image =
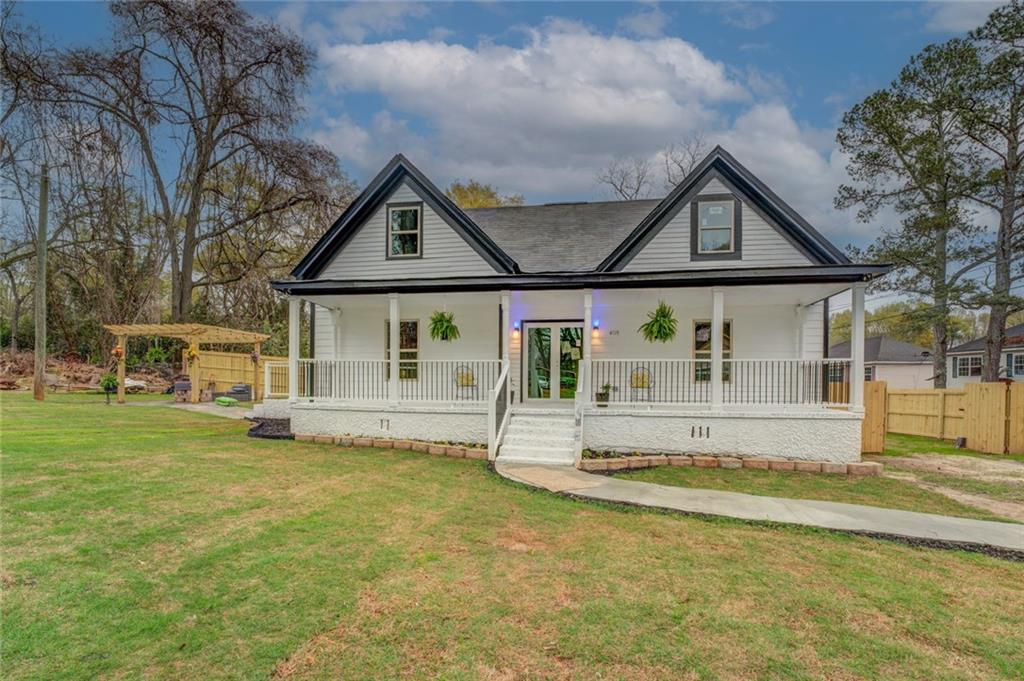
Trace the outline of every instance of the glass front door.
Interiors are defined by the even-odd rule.
[[[543,323],[527,323],[525,332],[526,344],[526,364],[524,369],[526,386],[525,397],[529,400],[546,400],[573,399],[577,384],[578,371],[583,349],[583,327],[577,324]]]

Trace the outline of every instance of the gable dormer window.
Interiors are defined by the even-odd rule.
[[[691,260],[739,259],[741,255],[741,202],[731,194],[701,195],[691,202]]]
[[[387,236],[388,258],[416,258],[422,256],[422,204],[390,204],[387,209],[387,218],[388,232]]]

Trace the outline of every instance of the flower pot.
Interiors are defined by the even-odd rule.
[[[607,407],[609,399],[610,393],[608,392],[595,392],[596,405],[599,407]]]

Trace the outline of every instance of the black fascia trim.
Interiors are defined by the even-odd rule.
[[[310,279],[319,275],[330,260],[363,225],[365,221],[383,202],[402,180],[407,180],[418,195],[479,254],[500,273],[513,274],[520,271],[516,262],[502,250],[425,176],[401,154],[397,154],[374,178],[363,192],[350,205],[292,270],[291,275],[299,279]]]
[[[270,283],[275,290],[294,295],[349,295],[387,293],[417,293],[475,291],[578,289],[587,288],[625,289],[667,286],[684,288],[720,285],[755,285],[821,283],[853,283],[870,281],[892,270],[891,265],[831,265],[770,268],[748,268],[662,272],[599,272],[534,275],[508,275],[392,280],[323,280],[277,281]]]
[[[721,261],[742,260],[742,201],[735,195],[731,193],[717,194],[698,195],[689,201],[690,211],[690,258],[691,262],[710,261]],[[726,202],[733,201],[732,232],[732,250],[727,252],[711,252],[703,253],[699,252],[700,235],[699,216],[699,203],[704,202]]]
[[[709,174],[713,173],[731,189],[746,197],[753,209],[803,253],[821,264],[851,264],[848,259],[794,210],[723,149],[717,146],[673,191],[669,193],[611,254],[598,266],[597,271],[614,271],[622,268],[653,238],[710,179]]]

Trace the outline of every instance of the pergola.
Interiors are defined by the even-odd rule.
[[[203,324],[178,323],[174,324],[116,324],[104,325],[105,329],[117,337],[118,347],[125,350],[127,337],[154,336],[180,339],[188,342],[190,353],[198,353],[200,344],[252,344],[256,353],[260,352],[262,342],[268,339],[270,335]],[[200,396],[198,363],[192,360],[189,364],[189,376],[191,384],[190,402],[197,403]],[[125,403],[125,352],[119,354],[117,376],[118,382],[117,403]],[[253,395],[258,393],[259,372],[257,364],[254,368],[253,387]]]

